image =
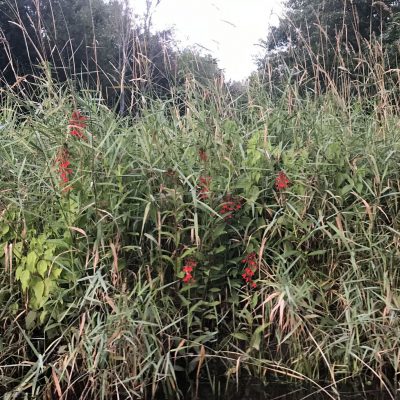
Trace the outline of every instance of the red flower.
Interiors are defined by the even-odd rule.
[[[187,259],[184,266],[183,265],[182,271],[185,272],[185,275],[182,280],[183,280],[184,283],[190,283],[193,281],[193,277],[192,273],[194,268],[197,266],[197,262],[195,260],[191,259]]]
[[[198,187],[199,192],[198,196],[200,200],[203,200],[208,199],[210,190],[209,187],[209,186],[211,183],[212,178],[209,176],[205,176],[207,177],[200,177],[199,180],[200,181]]]
[[[275,187],[277,191],[283,190],[287,188],[290,182],[286,174],[282,171],[280,171],[277,176],[275,180]]]
[[[81,131],[77,129],[72,129],[70,132],[71,135],[77,137],[81,139],[83,138],[85,141],[86,139],[83,134],[82,131]]]
[[[253,277],[257,268],[257,262],[256,260],[257,256],[255,252],[248,254],[241,262],[247,265],[244,270],[242,277],[245,281],[247,283],[251,285],[251,287],[255,288],[257,284],[253,281]]]
[[[221,207],[220,214],[225,215],[224,220],[227,221],[233,218],[233,216],[235,212],[240,210],[242,206],[241,201],[240,199],[232,197],[233,196],[229,194],[224,197],[224,201],[221,205]]]
[[[78,110],[73,111],[73,112],[69,121],[69,127],[70,131],[69,133],[73,136],[77,137],[80,139],[88,140],[87,139],[84,135],[84,132],[83,132],[87,125],[86,122],[88,118],[85,116],[81,115],[80,111]]]
[[[68,186],[69,181],[69,177],[72,173],[72,169],[68,167],[71,165],[69,158],[69,154],[68,150],[65,146],[60,149],[55,159],[56,168],[60,178],[60,184],[63,192],[67,191],[72,190],[72,186]]]

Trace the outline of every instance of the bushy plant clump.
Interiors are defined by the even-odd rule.
[[[336,385],[344,379],[365,374],[378,380],[390,392],[399,367],[400,329],[399,252],[399,118],[388,114],[383,122],[354,104],[346,107],[328,94],[316,101],[298,97],[269,99],[253,88],[246,93],[246,101],[236,102],[218,88],[206,97],[199,87],[186,98],[185,111],[173,100],[162,102],[148,100],[139,117],[119,117],[98,100],[87,95],[72,94],[47,82],[37,102],[23,101],[6,92],[0,114],[0,279],[0,334],[0,390],[6,394],[71,398],[150,398],[161,389],[166,397],[176,393],[179,378],[195,382],[212,376],[215,364],[230,376],[246,372],[263,379],[271,373],[314,382],[318,390],[333,396]]]

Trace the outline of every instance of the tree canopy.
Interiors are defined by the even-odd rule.
[[[69,80],[87,88],[102,91],[104,96],[114,102],[119,101],[122,112],[129,107],[134,109],[137,98],[146,95],[161,97],[169,96],[170,87],[184,81],[184,74],[191,73],[198,79],[203,76],[211,77],[220,73],[216,61],[211,57],[192,50],[178,51],[172,31],[154,32],[150,28],[151,16],[147,15],[143,20],[136,19],[127,2],[120,0],[43,0],[39,2],[34,0],[0,0],[0,68],[2,72],[1,80],[3,84],[13,84],[22,76],[39,75],[44,64],[50,66],[52,76],[59,81]]]
[[[267,39],[261,42],[266,51],[264,56],[258,60],[259,70],[264,72],[269,68],[273,70],[273,79],[278,79],[283,69],[294,75],[300,71],[307,73],[308,77],[317,77],[321,75],[329,75],[330,79],[337,79],[339,69],[353,70],[357,63],[355,59],[361,55],[374,41],[382,47],[382,51],[389,54],[390,50],[397,46],[399,35],[396,21],[400,10],[400,2],[396,0],[375,1],[371,0],[286,0],[285,5],[285,13],[277,26],[271,28]],[[392,58],[385,61],[394,63],[395,52],[391,51]]]

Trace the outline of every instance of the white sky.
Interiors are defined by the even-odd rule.
[[[198,44],[208,49],[211,54],[219,60],[219,66],[225,70],[225,74],[228,79],[241,80],[245,78],[256,68],[253,59],[261,50],[257,44],[259,39],[266,39],[269,24],[276,24],[278,20],[277,14],[281,12],[280,0],[161,0],[159,6],[154,10],[152,22],[155,29],[159,30],[174,27],[175,36],[183,45]],[[141,14],[145,8],[146,0],[130,0],[134,13]]]

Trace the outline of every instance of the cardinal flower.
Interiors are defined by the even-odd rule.
[[[256,259],[257,255],[253,252],[249,254],[242,260],[242,263],[246,265],[246,266],[242,275],[242,277],[245,281],[247,283],[251,285],[251,287],[255,288],[257,284],[253,281],[253,277],[257,268],[257,264]]]
[[[70,166],[71,164],[69,160],[69,154],[68,149],[64,146],[59,150],[54,162],[55,167],[60,179],[60,187],[62,187],[62,191],[65,192],[73,189],[69,184],[70,176],[73,172]]]
[[[69,121],[69,132],[71,135],[76,137],[80,139],[87,140],[87,139],[84,135],[84,130],[87,126],[86,121],[87,121],[87,117],[82,115],[81,114],[79,110],[74,110]]]
[[[185,274],[185,275],[182,280],[183,280],[184,283],[189,283],[193,282],[193,273],[192,275],[193,269],[197,266],[197,262],[195,260],[191,259],[187,259],[184,266],[183,266],[182,270]]]
[[[234,218],[234,213],[238,211],[242,208],[242,204],[240,199],[229,194],[224,197],[223,202],[221,205],[220,215],[224,215],[224,221],[228,221]]]
[[[289,179],[286,174],[282,171],[280,171],[277,176],[275,180],[275,186],[276,190],[280,191],[286,189],[288,186],[290,182]]]
[[[198,196],[200,200],[205,200],[209,198],[209,194],[210,190],[209,186],[210,186],[212,179],[210,176],[201,176],[199,179],[198,192]]]

